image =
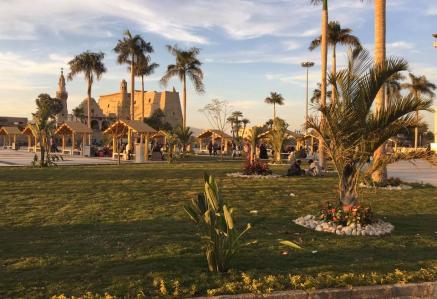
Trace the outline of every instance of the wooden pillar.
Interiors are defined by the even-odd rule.
[[[228,141],[224,138],[222,138],[225,144],[224,145],[224,149],[225,153],[228,153]]]
[[[66,152],[65,151],[65,136],[63,133],[62,138],[62,153]]]
[[[112,156],[114,159],[114,155],[117,151],[117,146],[116,148],[117,141],[115,137],[115,135],[113,135],[112,140],[113,144],[112,145]]]
[[[36,154],[37,150],[37,136],[34,136],[34,142],[35,140],[34,147],[34,151]]]
[[[29,150],[31,146],[31,137],[32,136],[28,135],[27,146]]]
[[[75,143],[75,134],[73,131],[72,136],[72,144],[71,151],[71,155],[74,155]]]
[[[199,138],[199,153],[203,152],[202,151],[202,140],[203,139]]]
[[[85,133],[83,133],[82,136],[82,144],[81,155],[84,156],[84,148],[86,145],[86,138],[87,134]]]
[[[149,133],[146,133],[145,143],[145,147],[144,152],[146,162],[149,158]]]

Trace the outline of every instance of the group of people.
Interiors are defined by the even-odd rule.
[[[320,176],[322,173],[322,169],[319,164],[318,161],[315,161],[311,159],[308,160],[309,167],[306,169],[302,169],[301,166],[301,160],[299,159],[293,162],[287,172],[287,176],[302,176],[306,175],[311,176]]]
[[[221,146],[216,142],[212,143],[214,142],[210,141],[207,146],[208,150],[210,156],[217,156],[219,149],[220,151]]]

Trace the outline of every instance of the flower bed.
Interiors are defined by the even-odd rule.
[[[362,225],[359,223],[353,222],[347,225],[336,224],[336,223],[330,221],[326,222],[322,220],[318,220],[314,215],[309,215],[297,218],[293,222],[298,225],[318,231],[332,233],[339,235],[358,236],[379,236],[391,233],[395,227],[392,224],[379,220],[374,221],[370,224]]]

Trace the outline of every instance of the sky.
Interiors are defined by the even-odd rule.
[[[156,72],[146,79],[145,90],[164,90],[158,82],[173,58],[164,47],[169,44],[184,47],[197,47],[201,49],[200,59],[203,63],[205,94],[197,94],[189,82],[187,101],[187,124],[200,129],[208,127],[207,118],[198,110],[214,99],[227,100],[234,110],[242,111],[252,124],[262,124],[272,116],[272,107],[263,102],[272,90],[281,93],[285,99],[285,105],[278,107],[277,114],[288,122],[291,129],[299,129],[304,121],[305,98],[305,71],[300,65],[302,61],[314,61],[316,66],[309,70],[310,94],[320,79],[320,50],[308,51],[309,42],[320,34],[321,7],[309,5],[310,0],[32,0],[0,0],[0,116],[30,116],[35,109],[35,98],[41,93],[48,93],[55,96],[60,69],[64,68],[68,73],[68,62],[76,55],[87,50],[105,52],[104,62],[108,70],[100,81],[93,83],[93,97],[118,91],[120,80],[129,78],[126,65],[118,65],[113,49],[125,30],[129,29],[133,34],[139,34],[153,45],[152,61],[160,65]],[[432,47],[433,39],[431,34],[437,32],[437,0],[387,0],[387,56],[404,57],[409,63],[410,71],[417,75],[424,75],[431,81],[437,84],[437,49]],[[340,22],[343,27],[351,28],[364,46],[372,52],[374,36],[373,17],[373,1],[343,0],[332,0],[329,4],[329,18]],[[69,112],[86,97],[86,84],[83,77],[79,76],[67,84]],[[338,69],[344,64],[347,49],[341,46],[338,50]],[[167,88],[180,90],[181,83],[173,79]],[[433,114],[424,112],[425,119],[433,129]],[[137,79],[136,88],[141,88]]]

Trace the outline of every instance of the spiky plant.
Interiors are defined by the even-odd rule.
[[[310,117],[307,123],[307,127],[314,130],[320,139],[324,141],[326,150],[331,158],[338,173],[339,180],[338,184],[339,200],[346,210],[358,204],[358,192],[357,187],[360,171],[377,149],[391,137],[396,135],[404,128],[416,124],[414,112],[418,110],[428,110],[432,101],[410,95],[403,97],[393,98],[384,110],[372,110],[375,99],[382,86],[395,74],[407,70],[407,62],[402,59],[389,59],[382,65],[375,65],[366,50],[349,52],[348,66],[329,79],[338,92],[335,101],[326,106],[316,105],[317,109],[325,119],[323,127],[317,117]],[[372,170],[381,167],[381,163],[375,163]]]
[[[242,232],[238,232],[233,217],[233,209],[230,208],[220,193],[219,188],[213,176],[205,174],[205,178],[204,192],[198,194],[197,198],[192,199],[191,205],[183,207],[187,213],[200,230],[204,241],[205,250],[209,271],[214,272],[224,272],[228,270],[231,259],[236,255],[240,247],[240,239],[250,230],[251,226],[249,223]]]

